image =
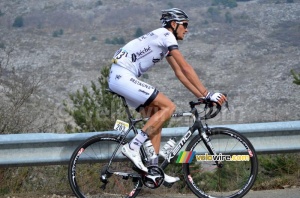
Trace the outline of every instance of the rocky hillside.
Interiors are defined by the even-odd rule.
[[[67,99],[69,93],[81,88],[82,84],[89,86],[91,80],[96,80],[102,67],[108,65],[113,54],[121,45],[106,44],[106,39],[122,38],[126,41],[132,40],[138,27],[145,33],[160,26],[160,10],[171,7],[178,7],[184,9],[189,15],[191,19],[186,39],[180,43],[180,48],[188,61],[193,66],[208,89],[228,93],[231,112],[225,111],[213,123],[222,124],[298,120],[300,116],[300,104],[299,93],[300,87],[292,83],[291,68],[300,74],[300,0],[295,0],[288,4],[286,0],[255,0],[243,2],[238,2],[238,6],[233,8],[224,8],[224,6],[211,6],[211,1],[201,0],[188,0],[184,1],[176,0],[170,2],[155,0],[151,1],[141,0],[72,0],[54,0],[50,1],[40,0],[16,0],[12,1],[0,1],[0,47],[3,49],[14,48],[10,58],[10,66],[18,68],[32,67],[46,75],[47,83],[44,87],[39,97],[44,97],[58,106],[55,111],[63,119],[59,106],[63,99]],[[187,102],[195,98],[176,79],[170,67],[163,61],[150,71],[144,80],[157,87],[178,104],[178,111],[188,110]],[[22,18],[23,24],[18,27],[12,27],[17,17]]]

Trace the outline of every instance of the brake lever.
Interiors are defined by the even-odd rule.
[[[229,105],[228,101],[225,101],[225,106],[228,110],[229,111],[230,111],[229,106]]]
[[[230,111],[229,107],[229,103],[227,99],[225,102],[225,106],[228,110],[229,111]],[[227,98],[227,94],[225,93],[222,94]]]

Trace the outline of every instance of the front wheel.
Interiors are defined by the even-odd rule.
[[[250,141],[245,137],[239,133],[229,128],[223,128],[212,128],[209,137],[212,145],[215,151],[216,155],[212,155],[207,149],[200,136],[198,134],[188,145],[185,151],[195,151],[195,157],[190,164],[183,164],[183,171],[185,180],[188,186],[195,195],[202,198],[216,197],[231,198],[241,198],[250,190],[254,183],[258,172],[258,162],[256,153]],[[216,165],[216,160],[220,164]]]
[[[103,198],[122,197],[133,198],[137,196],[143,186],[141,179],[132,176],[137,174],[132,169],[132,163],[122,155],[121,150],[122,146],[126,143],[124,140],[118,150],[115,150],[121,141],[117,136],[105,134],[100,135],[97,135],[90,138],[76,148],[70,160],[68,170],[68,177],[71,188],[75,195],[80,198]],[[113,160],[110,166],[108,168],[109,160],[115,151],[116,152]],[[129,178],[125,175],[129,173]],[[103,185],[108,181],[107,185]]]

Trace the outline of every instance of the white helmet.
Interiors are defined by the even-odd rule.
[[[183,11],[177,8],[170,8],[172,9],[162,10],[162,16],[160,20],[162,24],[163,28],[164,27],[169,23],[167,22],[174,21],[189,21],[188,15]]]

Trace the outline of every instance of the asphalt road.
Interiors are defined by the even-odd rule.
[[[300,188],[289,188],[285,189],[270,190],[258,191],[252,191],[248,192],[248,194],[243,197],[246,198],[300,198]],[[192,195],[188,194],[190,195],[164,195],[160,197],[169,198],[194,198],[197,196]],[[142,197],[145,198],[151,198],[149,197]]]
[[[246,196],[245,194],[244,198],[300,198],[300,187],[296,188],[291,188],[274,190],[256,191],[250,191]],[[23,193],[25,194],[19,194],[4,196],[0,196],[2,198],[75,198],[74,196],[62,195],[54,195],[56,194],[50,195],[39,195],[29,194]],[[151,194],[153,195],[142,196],[138,196],[138,198],[188,198],[196,198],[196,196],[192,194],[159,194]]]
[[[244,197],[247,198],[300,198],[300,188],[290,188],[288,189],[281,189],[275,190],[257,191],[251,191]]]

